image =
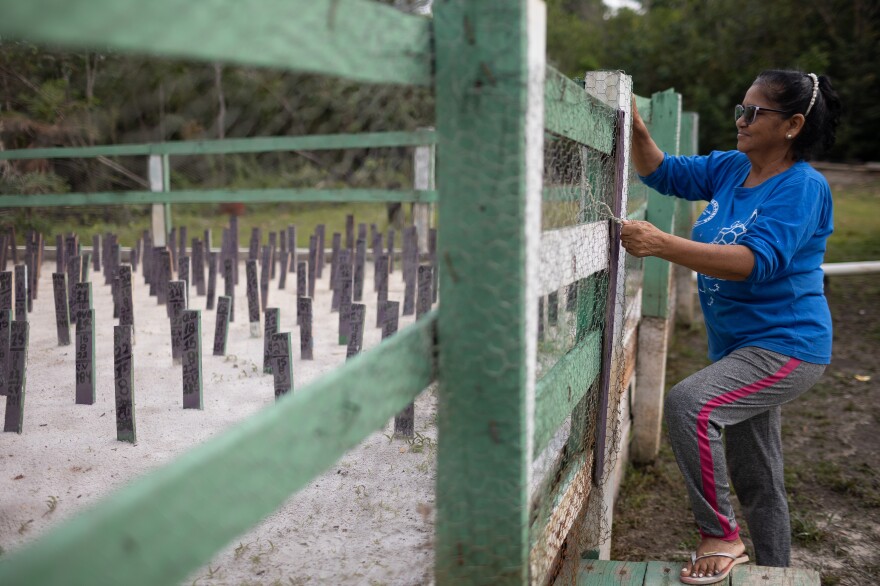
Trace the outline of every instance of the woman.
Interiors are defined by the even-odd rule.
[[[625,250],[637,257],[656,256],[692,269],[698,273],[698,289],[705,320],[712,364],[677,384],[666,397],[665,415],[672,447],[687,485],[694,515],[702,540],[679,578],[685,584],[709,584],[722,580],[736,564],[748,561],[729,499],[728,472],[741,503],[759,565],[787,567],[790,562],[790,523],[783,477],[780,406],[808,390],[820,377],[831,358],[831,319],[823,289],[821,265],[827,238],[832,233],[832,200],[828,183],[805,161],[833,145],[841,104],[827,77],[799,72],[774,70],[761,72],[736,108],[737,150],[693,157],[668,156],[659,150],[634,107],[632,160],[644,183],[664,194],[709,202],[692,229],[692,241],[668,234],[643,221],[624,222],[620,235]]]

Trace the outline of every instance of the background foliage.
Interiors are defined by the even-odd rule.
[[[601,0],[549,0],[548,53],[555,66],[570,76],[581,76],[586,68],[621,69],[633,76],[635,91],[642,96],[671,87],[684,94],[684,109],[700,113],[700,151],[734,148],[733,106],[741,101],[748,87],[760,71],[771,68],[789,68],[829,75],[841,96],[845,110],[835,149],[824,158],[840,161],[876,161],[880,150],[880,79],[880,2],[873,0],[816,0],[810,3],[788,0],[645,0],[640,11],[624,8],[614,11],[603,8]]]

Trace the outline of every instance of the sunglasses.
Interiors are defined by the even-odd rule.
[[[747,127],[748,126],[754,123],[760,110],[780,113],[789,113],[786,111],[751,105],[746,106],[740,105],[735,105],[735,121],[741,119],[742,117]]]

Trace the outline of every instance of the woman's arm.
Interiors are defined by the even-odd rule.
[[[686,267],[707,276],[733,281],[741,281],[747,279],[751,274],[755,264],[754,253],[745,245],[728,245],[701,243],[665,233],[646,221],[625,221],[621,228],[621,241],[626,251],[636,257],[655,256]]]
[[[663,162],[664,156],[663,152],[659,149],[651,137],[646,125],[638,112],[635,100],[633,96],[632,105],[632,113],[633,117],[632,132],[632,143],[631,152],[633,165],[637,173],[642,176],[647,176],[654,172],[660,165]]]

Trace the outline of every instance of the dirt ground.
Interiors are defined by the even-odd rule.
[[[880,373],[878,358],[880,342],[880,274],[832,277],[826,291],[832,311],[835,333],[832,363],[816,387],[783,409],[783,429],[786,463],[786,480],[792,516],[793,565],[820,571],[823,585],[867,585],[880,583],[880,472],[880,437],[876,432],[880,419]],[[698,541],[683,482],[665,437],[659,458],[650,465],[629,468],[615,511],[612,544],[612,560],[683,560]],[[677,326],[668,364],[667,381],[669,386],[707,363],[705,331],[700,325],[692,327]],[[746,527],[743,537],[751,550]]]

